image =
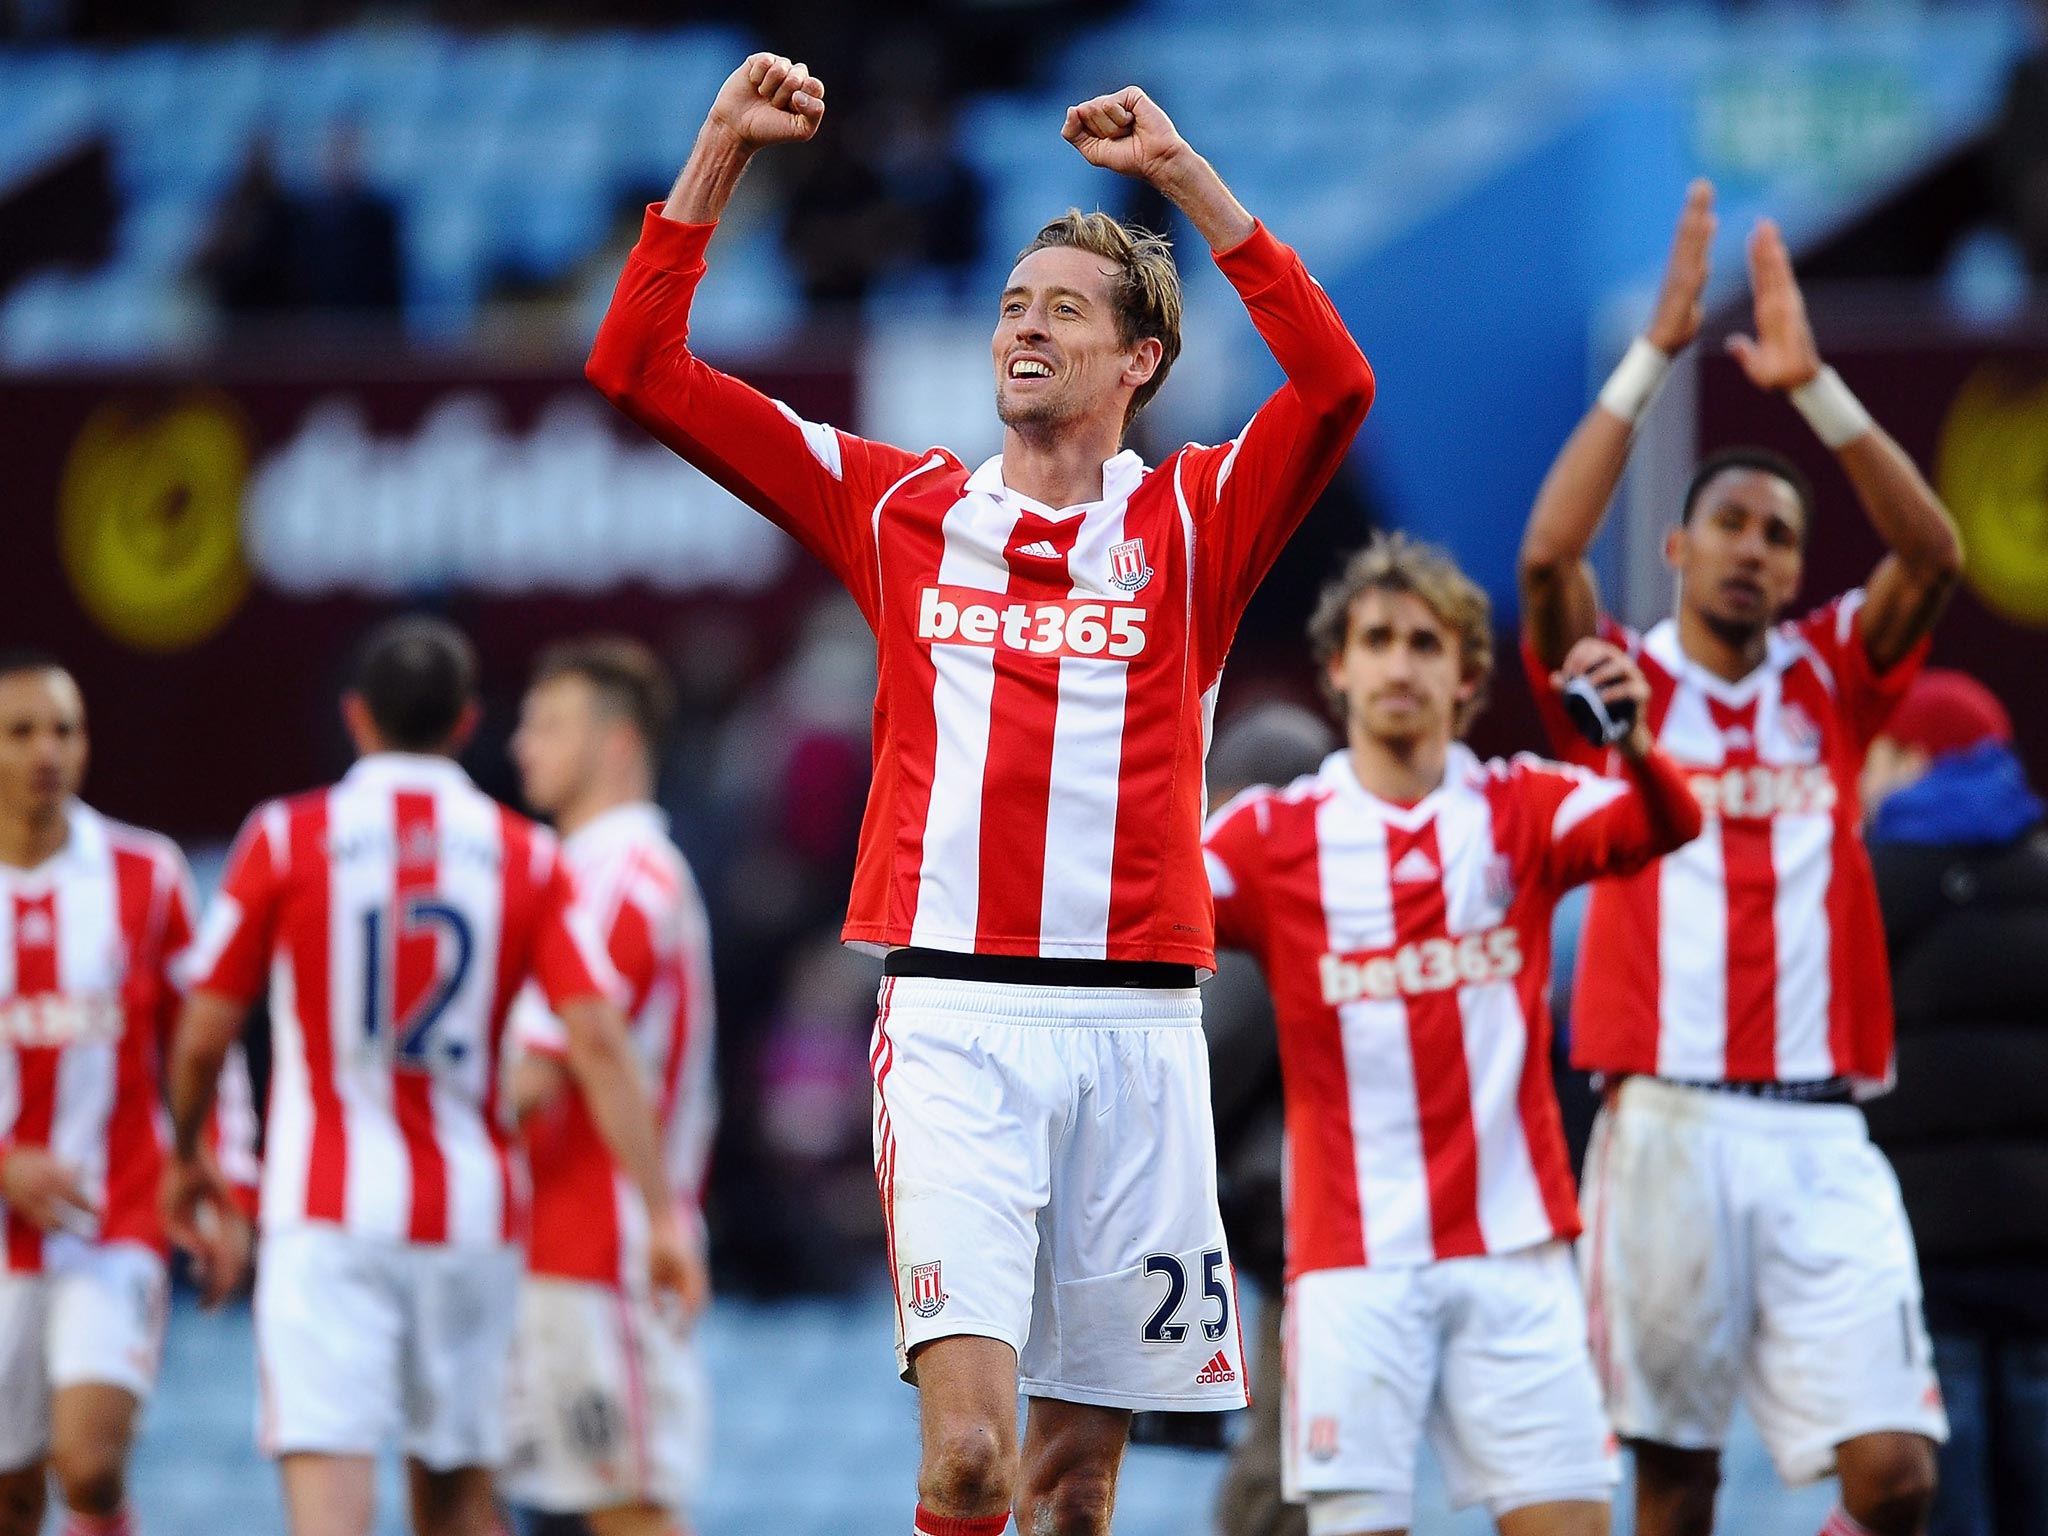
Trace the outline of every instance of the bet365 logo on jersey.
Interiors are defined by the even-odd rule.
[[[1839,792],[1830,769],[1823,766],[1756,766],[1727,768],[1717,773],[1695,773],[1689,783],[1705,815],[1734,820],[1767,820],[1779,815],[1828,815],[1836,808]]]
[[[1085,599],[1008,600],[980,589],[943,586],[922,589],[918,613],[917,638],[929,643],[973,646],[1047,657],[1089,657],[1128,660],[1144,653],[1148,612],[1140,606]]]
[[[1524,965],[1517,931],[1510,927],[1499,927],[1485,932],[1415,941],[1389,951],[1356,955],[1324,954],[1318,962],[1324,1003],[1331,1006],[1366,1000],[1382,1000],[1447,991],[1460,985],[1509,980],[1519,975]]]

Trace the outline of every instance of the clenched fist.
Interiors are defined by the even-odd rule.
[[[1116,93],[1100,96],[1069,108],[1061,134],[1092,164],[1157,185],[1181,163],[1189,149],[1167,114],[1137,86],[1128,86]]]
[[[749,151],[773,144],[806,141],[816,133],[824,113],[825,84],[810,73],[803,63],[765,52],[752,55],[722,84],[709,114],[711,123],[730,134]]]

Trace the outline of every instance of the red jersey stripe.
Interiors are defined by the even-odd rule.
[[[299,906],[292,929],[290,955],[311,1109],[305,1215],[315,1221],[343,1222],[346,1216],[347,1132],[345,1113],[338,1092],[334,1058],[336,1047],[329,937],[331,898],[326,872],[327,794],[318,794],[295,803],[289,816],[287,870],[318,871],[318,877],[295,882],[294,895]]]
[[[156,1113],[160,1098],[157,1040],[152,1031],[132,1026],[124,1030],[116,1054],[114,1095],[106,1132],[107,1183],[101,1240],[128,1240],[161,1245],[161,1229],[156,1204],[164,1160]],[[158,865],[138,850],[116,849],[114,853],[115,888],[121,929],[131,953],[124,989],[131,992],[129,1018],[154,1018],[160,976],[142,960],[152,936],[163,920]]]
[[[1419,1096],[1421,1134],[1428,1167],[1431,1226],[1438,1258],[1468,1256],[1486,1252],[1478,1214],[1479,1175],[1477,1142],[1471,1108],[1471,1086],[1458,993],[1449,989],[1409,997],[1406,1004],[1412,1057]],[[1396,874],[1391,881],[1397,943],[1405,947],[1448,937],[1448,928],[1436,824],[1431,820],[1413,831],[1388,825],[1387,867]],[[1403,880],[1398,875],[1402,861],[1420,853],[1439,874],[1433,879]]]
[[[16,994],[23,997],[48,996],[59,991],[56,927],[59,918],[54,892],[35,898],[16,897],[14,904]],[[21,1146],[48,1147],[56,1114],[59,1047],[18,1046],[19,1106],[11,1139]],[[9,1209],[6,1236],[8,1267],[13,1270],[39,1270],[42,1256],[42,1230]]]

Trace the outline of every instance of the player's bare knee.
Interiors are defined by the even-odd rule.
[[[30,1466],[0,1474],[0,1536],[35,1536],[40,1529],[46,1502],[46,1471],[43,1462],[39,1461]]]
[[[1631,1442],[1636,1480],[1637,1530],[1644,1536],[1710,1536],[1720,1476],[1718,1452],[1686,1449],[1644,1441]]]
[[[968,1421],[937,1426],[926,1431],[926,1445],[919,1481],[920,1498],[936,1511],[988,1513],[1007,1506],[1016,1480],[1017,1462],[1013,1436],[1005,1437],[994,1425]]]
[[[49,1465],[68,1508],[88,1514],[105,1516],[119,1509],[125,1496],[124,1445],[89,1439],[83,1443],[61,1444],[52,1448]]]
[[[1108,1536],[1114,1504],[1115,1472],[1094,1465],[1068,1468],[1033,1504],[1031,1536]]]
[[[1932,1444],[1921,1436],[1902,1433],[1886,1433],[1860,1437],[1844,1444],[1838,1452],[1843,1505],[1853,1518],[1880,1536],[1916,1536],[1924,1529],[1936,1488],[1936,1460]]]

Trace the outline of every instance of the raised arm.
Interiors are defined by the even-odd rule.
[[[1209,546],[1198,573],[1219,599],[1203,607],[1211,622],[1210,651],[1225,645],[1249,596],[1342,461],[1374,399],[1374,373],[1323,289],[1309,276],[1298,256],[1244,209],[1211,165],[1184,140],[1160,106],[1134,85],[1070,108],[1062,133],[1089,162],[1147,182],[1178,207],[1205,240],[1286,378],[1233,443],[1190,454],[1181,469],[1182,490]]]
[[[1715,225],[1712,184],[1700,179],[1689,186],[1652,318],[1556,458],[1539,490],[1524,537],[1518,570],[1525,637],[1545,667],[1557,668],[1576,642],[1596,634],[1599,599],[1587,555],[1626,466],[1636,425],[1677,353],[1694,340],[1702,323],[1702,304]]]
[[[869,512],[884,489],[917,466],[921,458],[796,416],[790,409],[697,359],[688,346],[689,315],[715,225],[752,155],[767,144],[807,141],[822,122],[824,86],[801,65],[771,54],[750,57],[723,84],[665,206],[649,210],[595,341],[585,375],[614,405],[680,456],[798,539],[839,576],[872,619],[878,607]]]
[[[1874,670],[1882,675],[1903,659],[1931,630],[1961,573],[1962,551],[1959,534],[1935,492],[1894,439],[1876,423],[1835,372],[1820,357],[1783,238],[1773,221],[1761,220],[1750,238],[1748,251],[1757,335],[1729,337],[1728,349],[1755,386],[1785,394],[1838,459],[1871,523],[1888,550],[1866,584],[1866,599],[1857,615],[1858,632]]]

